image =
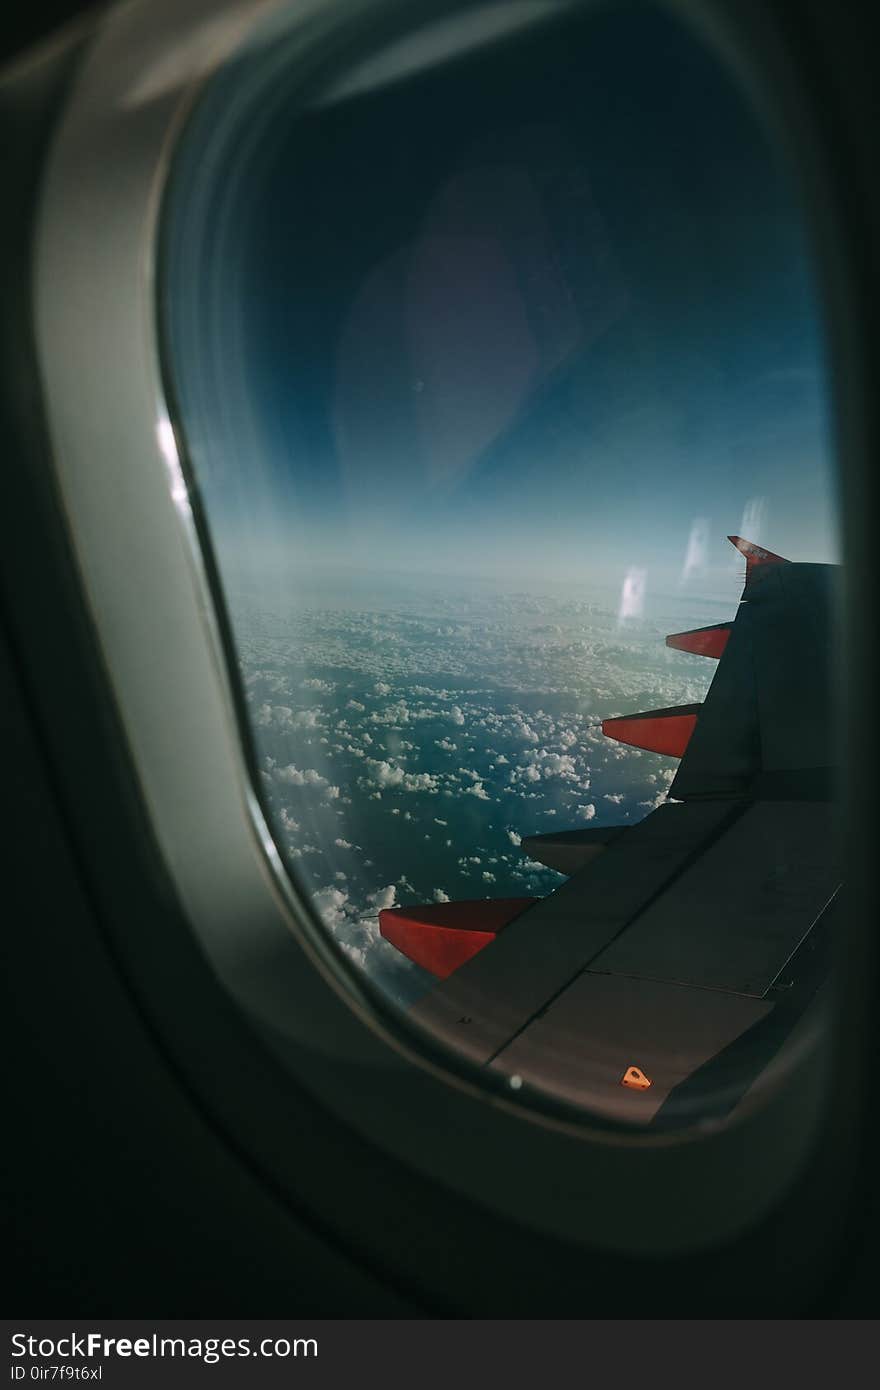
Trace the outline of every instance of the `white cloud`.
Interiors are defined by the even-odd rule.
[[[566,780],[573,780],[577,775],[574,756],[566,754],[553,754],[543,753],[540,758],[540,764],[542,775],[546,778],[558,776]]]
[[[331,930],[337,928],[345,922],[346,918],[345,908],[348,903],[348,893],[341,889],[329,885],[312,894],[313,904],[324,922]]]
[[[512,829],[508,829],[506,833],[511,844],[517,847],[521,846],[522,836],[518,832]]]
[[[320,708],[312,708],[310,709],[298,711],[291,721],[294,728],[301,729],[314,729],[319,727],[318,720],[321,713]]]
[[[510,773],[510,781],[512,785],[519,782],[536,782],[541,780],[541,772],[534,763],[516,768]]]
[[[593,803],[579,804],[577,808],[578,815],[585,820],[590,820],[594,818],[596,814],[596,809]]]
[[[513,733],[526,742],[535,744],[539,742],[539,736],[532,726],[525,720],[521,713],[517,711],[512,718],[512,727]]]
[[[275,725],[281,728],[290,727],[294,711],[289,707],[277,705],[273,706],[265,702],[259,708],[255,717],[256,723],[263,728]]]
[[[437,776],[427,773],[408,774],[402,767],[387,760],[366,759],[366,763],[369,769],[369,777],[374,784],[382,788],[395,788],[408,792],[418,792],[422,791],[433,792],[439,788]]]
[[[275,775],[278,780],[291,785],[300,786],[309,785],[322,787],[327,785],[327,780],[315,769],[300,770],[292,763],[283,768],[276,769]]]
[[[464,789],[464,794],[470,794],[477,798],[488,802],[490,798],[483,785],[482,781],[478,781]]]
[[[391,884],[368,896],[367,901],[378,911],[390,908],[395,905],[397,890],[395,885]]]
[[[433,901],[439,903],[450,902],[450,897],[442,889],[436,888],[433,891]]]

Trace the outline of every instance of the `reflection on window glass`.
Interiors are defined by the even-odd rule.
[[[781,974],[836,890],[836,870],[801,874],[795,846],[823,840],[834,751],[774,744],[771,705],[782,700],[805,741],[828,711],[804,625],[826,623],[837,541],[821,339],[801,212],[769,136],[714,55],[661,9],[634,5],[545,21],[546,6],[494,6],[494,19],[364,56],[355,74],[334,67],[302,89],[277,35],[216,78],[194,114],[177,160],[165,214],[163,315],[171,388],[225,591],[267,809],[289,865],[339,946],[384,992],[477,1060],[586,1104],[606,1073],[616,1088],[608,1114],[657,1113],[707,1058],[754,1046],[785,983]],[[508,993],[497,1022],[489,962],[503,943],[523,991]],[[527,1027],[575,976],[581,980],[555,1035]],[[734,915],[705,897],[729,875],[724,901],[758,903],[743,946]],[[459,1037],[457,979],[478,991],[477,1028]],[[733,683],[724,721],[701,703],[722,670]],[[732,533],[794,564],[780,567],[726,539]],[[751,633],[736,620],[748,559]],[[572,1020],[588,1011],[595,1035],[579,1041]],[[602,1019],[640,1017],[623,1039]],[[698,903],[703,936],[689,929],[686,903]],[[709,635],[667,645],[666,636],[706,628]],[[724,920],[722,939],[706,944],[712,914]],[[637,727],[602,722],[661,711]],[[679,1019],[692,1042],[668,1043]],[[689,893],[674,899],[685,864]]]

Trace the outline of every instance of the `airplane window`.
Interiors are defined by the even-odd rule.
[[[289,870],[346,961],[407,1016],[526,1095],[535,1088],[625,1123],[678,1122],[729,1111],[802,1035],[824,978],[824,943],[841,876],[834,846],[834,732],[828,671],[839,552],[820,312],[797,190],[773,139],[717,56],[664,7],[509,4],[470,8],[300,76],[278,22],[206,86],[187,125],[166,195],[161,262],[161,316],[169,399],[227,612],[260,797]]]

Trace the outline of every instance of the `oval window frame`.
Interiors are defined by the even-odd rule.
[[[194,934],[223,986],[297,1080],[376,1145],[495,1210],[547,1232],[611,1250],[668,1254],[726,1240],[777,1202],[810,1149],[825,1103],[823,1068],[807,1067],[769,1105],[757,1100],[726,1130],[670,1136],[623,1134],[524,1106],[444,1057],[429,1057],[380,1014],[368,993],[354,994],[300,904],[261,812],[242,747],[239,700],[210,565],[195,523],[163,380],[156,319],[155,271],[161,202],[175,142],[199,87],[240,42],[242,14],[254,19],[277,7],[271,3],[194,5],[183,20],[175,8],[139,2],[108,17],[88,55],[53,145],[41,210],[36,269],[38,339],[58,480],[88,601],[154,831]],[[379,1],[347,10],[351,28],[325,6],[300,7],[297,35],[305,61],[348,43],[371,20],[400,23],[407,7]],[[746,66],[732,5],[716,3],[709,37]],[[126,97],[176,51],[187,56],[170,87],[137,104]],[[715,1193],[734,1155],[752,1155],[753,1177],[718,1203]],[[609,1192],[640,1190],[645,1218],[622,1227]],[[182,29],[209,14],[216,24],[206,49],[185,43]],[[554,1172],[555,1182],[522,1198],[521,1168]],[[809,107],[789,80],[779,105],[800,111],[801,130],[809,130]],[[158,639],[178,683],[172,691],[150,663]],[[671,0],[671,9],[693,22],[696,5]],[[146,584],[155,598],[150,614],[137,601]],[[765,62],[779,63],[781,51],[769,41]],[[109,498],[115,501],[115,526],[105,526]],[[665,1197],[674,1188],[684,1203],[673,1210]],[[462,8],[450,3],[432,7],[440,15]],[[521,1163],[508,1164],[512,1144]]]

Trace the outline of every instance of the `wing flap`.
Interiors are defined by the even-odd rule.
[[[529,858],[568,876],[583,868],[605,850],[627,827],[591,827],[586,829],[523,837],[520,848]]]
[[[671,982],[762,997],[836,892],[841,877],[835,849],[834,810],[828,803],[803,801],[770,801],[751,804],[735,824],[637,918],[613,943],[589,964],[592,971]]]
[[[602,855],[520,915],[486,949],[477,954],[412,1008],[412,1017],[481,1064],[486,1062],[612,941],[667,884],[743,810],[739,804],[728,802],[695,803],[663,806],[615,840]]]
[[[534,1084],[567,1103],[601,1113],[606,1119],[643,1126],[653,1122],[673,1091],[770,1013],[773,1006],[765,1001],[658,982],[582,973],[548,1009],[505,1047],[492,1062],[493,1070],[516,1075],[527,1085]],[[650,1088],[636,1089],[620,1085],[626,1069],[634,1065],[651,1079]],[[712,1099],[716,1107],[721,1099],[716,1082]],[[740,1087],[739,1071],[730,1079]]]

